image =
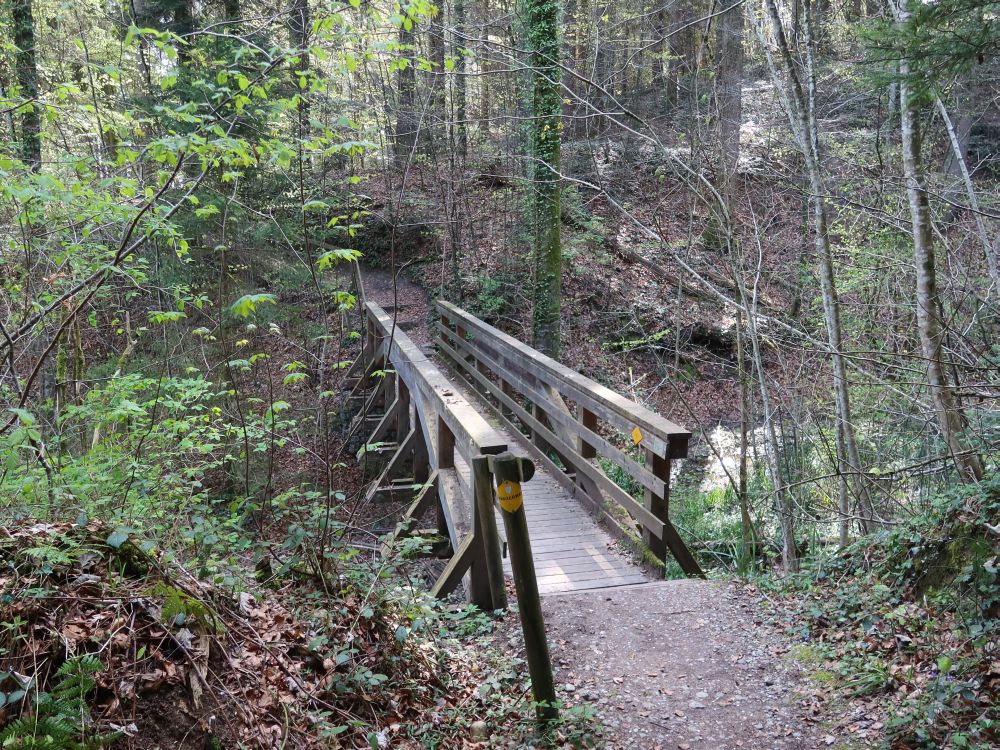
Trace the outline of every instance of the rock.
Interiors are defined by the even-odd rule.
[[[568,693],[572,693],[576,691],[576,687],[573,683],[568,683],[563,686],[564,691]]]
[[[474,721],[470,727],[470,734],[473,741],[479,742],[487,740],[489,735],[487,724],[483,721]]]

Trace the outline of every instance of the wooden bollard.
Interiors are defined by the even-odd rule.
[[[521,483],[530,480],[534,473],[534,464],[528,459],[505,452],[488,458],[497,487],[497,494],[504,522],[518,602],[532,691],[537,705],[537,719],[543,726],[558,717],[553,673],[545,632],[544,621],[523,502]]]
[[[486,456],[477,456],[472,459],[473,486],[475,506],[475,532],[482,540],[482,559],[476,563],[485,565],[489,591],[490,609],[495,610],[507,609],[507,600],[500,542],[493,508],[493,488],[491,483],[489,463]],[[486,600],[485,592],[476,592],[478,600]]]

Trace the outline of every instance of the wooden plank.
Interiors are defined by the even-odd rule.
[[[610,575],[599,571],[595,573],[566,574],[538,575],[538,586],[589,584],[595,586],[606,586],[627,583],[648,583],[649,579],[641,574],[627,571],[623,571]]]
[[[392,480],[401,476],[404,462],[409,458],[413,451],[417,440],[416,432],[412,429],[400,445],[374,484],[367,493],[367,499],[370,500]]]
[[[600,581],[565,582],[561,581],[557,583],[539,584],[539,591],[540,595],[558,594],[576,591],[595,590],[625,586],[645,584],[649,583],[648,579],[638,578],[619,578],[619,579]]]
[[[357,458],[359,461],[369,446],[381,442],[381,439],[387,435],[389,431],[395,427],[400,403],[398,399],[393,401],[392,405],[386,411],[363,445],[358,451]],[[397,434],[397,439],[401,436]]]
[[[548,418],[566,429],[572,435],[560,435],[567,445],[580,444],[586,445],[596,456],[596,452],[617,464],[644,487],[660,494],[666,490],[663,480],[633,459],[596,432],[596,417],[590,421],[590,426],[577,422],[559,396],[562,409],[556,408],[545,412]],[[452,357],[474,380],[511,411],[516,401],[477,370],[473,372],[464,362]],[[510,386],[535,403],[548,402],[549,397],[526,383],[506,373],[503,378]],[[496,373],[504,371],[497,362],[480,354],[484,363]],[[446,346],[456,345],[466,351],[470,344],[459,339],[451,338]],[[438,330],[453,337],[455,333],[438,323]],[[578,448],[572,452],[583,460],[587,459]],[[528,412],[518,405],[516,415]]]
[[[412,534],[412,526],[431,506],[435,500],[437,492],[437,472],[434,472],[420,490],[411,504],[404,513],[396,528],[383,547],[383,556],[400,540]]]
[[[538,554],[539,560],[546,560],[557,564],[566,563],[582,560],[602,560],[616,561],[627,567],[635,567],[632,563],[625,561],[604,544],[600,549],[592,547],[588,550],[582,550],[578,546],[560,550],[550,550],[542,554]]]
[[[575,464],[577,469],[588,476],[601,490],[609,495],[610,499],[622,506],[646,528],[659,539],[663,533],[663,522],[650,512],[610,479],[598,468],[581,458],[579,463]],[[529,413],[500,391],[498,387],[479,373],[470,369],[469,374],[482,379],[483,383],[493,395],[507,402],[507,406],[524,422],[540,435],[557,451],[568,456],[574,455],[573,449]],[[454,349],[442,342],[441,347],[458,363],[459,358]],[[536,447],[537,455],[544,455]]]
[[[456,589],[473,562],[474,554],[473,536],[469,535],[455,549],[455,553],[448,563],[431,590],[432,595],[438,598],[446,597]]]
[[[463,495],[461,485],[454,469],[440,469],[438,473],[438,490],[441,510],[447,524],[448,535],[452,543],[453,548],[457,549],[461,539],[472,534],[473,529],[472,525],[471,504]]]
[[[668,420],[644,406],[629,399],[529,347],[449,302],[439,300],[436,307],[451,320],[482,335],[526,370],[555,387],[559,392],[577,402],[582,403],[608,421],[617,424],[628,434],[636,425],[645,433],[660,438],[669,446],[669,450],[661,452],[652,440],[648,447],[665,457],[680,458],[686,456],[690,432]]]
[[[593,559],[583,558],[563,558],[554,560],[546,557],[539,557],[537,569],[539,575],[550,575],[558,573],[580,577],[602,577],[624,575],[639,575],[645,579],[645,574],[637,567],[631,564],[616,564],[612,561],[605,559],[599,560],[597,565]]]

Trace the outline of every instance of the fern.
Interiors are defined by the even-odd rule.
[[[37,693],[32,715],[19,717],[0,733],[0,746],[7,750],[35,749],[54,750],[95,750],[108,746],[117,740],[119,735],[115,733],[101,734],[92,732],[86,697],[96,684],[94,676],[103,670],[101,662],[94,655],[84,655],[67,660],[53,676],[58,681],[50,691]]]

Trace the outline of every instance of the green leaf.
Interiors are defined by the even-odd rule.
[[[178,321],[187,317],[186,313],[179,311],[150,311],[148,314],[149,322],[152,324],[164,324]]]
[[[262,304],[276,304],[277,300],[275,294],[263,293],[243,295],[231,305],[230,310],[234,315],[242,318],[246,318],[256,311],[257,307]]]
[[[130,530],[124,528],[120,528],[115,530],[112,534],[108,536],[106,543],[111,547],[118,550],[128,539],[130,534]]]
[[[30,426],[34,425],[36,421],[33,415],[28,411],[24,409],[15,407],[10,407],[9,411],[16,415],[24,426]]]

